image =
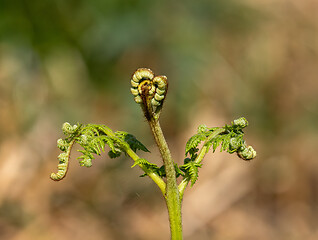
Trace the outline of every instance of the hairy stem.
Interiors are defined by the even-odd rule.
[[[166,203],[168,210],[170,224],[171,236],[171,240],[178,240],[182,239],[182,229],[181,208],[181,204],[178,187],[177,185],[175,169],[173,160],[169,149],[158,120],[152,117],[149,121],[150,127],[155,139],[162,157],[165,166],[166,174],[166,182],[167,180],[166,188],[166,192],[164,195]]]

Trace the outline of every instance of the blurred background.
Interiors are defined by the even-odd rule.
[[[111,159],[105,154],[94,161],[91,168],[80,167],[76,158],[78,154],[74,150],[67,177],[62,182],[54,182],[49,179],[50,172],[57,172],[57,139],[63,137],[61,127],[64,122],[77,123],[103,123],[115,130],[124,130],[133,134],[151,150],[152,154],[140,154],[151,161],[160,164],[161,160],[144,117],[130,93],[130,77],[138,67],[150,67],[156,74],[169,76],[169,91],[161,119],[161,124],[176,161],[182,164],[186,140],[195,133],[198,125],[220,126],[244,115],[250,122],[245,138],[257,151],[258,157],[250,162],[244,162],[233,155],[209,152],[200,171],[198,183],[186,191],[183,206],[184,239],[244,240],[278,240],[318,239],[318,164],[316,155],[318,139],[318,97],[318,2],[314,0],[223,1],[219,0],[182,1],[110,0],[0,1],[0,229],[0,239],[27,240],[101,239],[118,240],[169,239],[168,219],[164,202],[158,187],[147,178],[138,178],[143,173],[137,168],[131,169],[132,160],[127,158]]]

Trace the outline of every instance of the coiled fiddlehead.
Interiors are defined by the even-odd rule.
[[[133,94],[135,102],[141,105],[144,112],[146,118],[149,120],[152,118],[158,119],[160,114],[167,91],[168,87],[167,76],[155,76],[153,72],[149,69],[145,68],[140,68],[135,71],[132,77],[131,82],[131,93]]]
[[[57,140],[57,144],[58,148],[63,152],[58,156],[59,161],[57,173],[52,173],[50,177],[51,177],[52,180],[57,181],[62,180],[66,175],[68,169],[70,154],[72,147],[75,143],[75,139],[69,140],[59,139]],[[76,125],[71,126],[68,122],[64,123],[62,129],[65,134],[69,135],[73,135],[77,131],[79,127]]]

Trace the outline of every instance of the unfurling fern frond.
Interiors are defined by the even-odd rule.
[[[208,149],[212,146],[214,152],[219,145],[220,147],[220,151],[227,151],[228,153],[232,153],[237,152],[240,157],[245,160],[250,160],[256,157],[256,152],[252,150],[252,147],[248,148],[245,144],[245,142],[243,139],[244,134],[243,129],[248,125],[248,121],[243,117],[233,121],[230,125],[226,125],[222,128],[214,128],[210,130],[207,139],[209,139],[205,144]],[[224,129],[220,133],[213,137],[209,138],[217,129]]]
[[[58,169],[57,173],[51,173],[51,176],[50,176],[52,180],[57,181],[62,180],[66,175],[68,168],[69,161],[70,155],[71,150],[73,145],[75,141],[73,140],[69,141],[61,139],[58,139],[57,141],[57,145],[60,150],[63,151],[60,155],[59,153],[58,160],[59,160]]]
[[[168,82],[166,76],[155,76],[153,72],[149,69],[145,68],[140,68],[135,71],[132,77],[131,82],[131,93],[133,94],[135,102],[141,105],[144,112],[146,118],[149,120],[152,118],[158,119],[159,117],[168,88]]]
[[[241,148],[240,147],[238,151],[237,152],[238,156],[242,159],[247,161],[252,159],[256,157],[256,155],[257,155],[255,150],[254,150],[252,146],[246,146],[244,143]]]
[[[108,155],[112,158],[119,157],[122,153],[129,149],[135,152],[138,150],[149,152],[149,150],[139,141],[132,135],[121,131],[114,133],[111,129],[104,125],[91,124],[83,125],[78,124],[73,126],[68,123],[64,123],[62,129],[67,138],[57,140],[58,148],[64,152],[60,154],[58,158],[59,159],[58,172],[51,174],[51,178],[57,181],[63,179],[66,174],[72,146],[77,143],[83,148],[81,149],[77,150],[83,154],[78,158],[81,166],[90,167],[92,166],[92,160],[95,159],[95,155],[101,155],[101,153],[105,151],[106,144],[110,149]]]
[[[62,127],[62,132],[63,130],[64,135],[69,136],[76,135],[78,131],[81,127],[81,125],[73,125],[73,127],[70,123],[66,122],[65,122]]]
[[[61,161],[58,165],[58,172],[56,173],[51,173],[51,176],[50,176],[52,180],[57,181],[62,180],[66,175],[66,174],[68,167],[68,163],[61,163]]]
[[[244,160],[248,160],[252,159],[256,156],[256,152],[254,150],[251,146],[247,147],[243,138],[244,133],[243,130],[248,124],[247,120],[244,118],[240,118],[233,121],[231,125],[227,125],[224,127],[220,127],[208,128],[204,125],[200,125],[196,134],[191,137],[186,144],[185,151],[186,157],[189,153],[189,157],[185,159],[184,165],[180,166],[180,168],[190,180],[192,185],[195,183],[198,177],[198,168],[202,166],[201,162],[204,156],[209,150],[212,146],[213,152],[220,146],[220,151],[226,151],[230,153],[237,152],[238,156]],[[204,146],[204,150],[199,153],[199,144],[203,142],[202,149]]]
[[[256,157],[256,152],[251,146],[247,146],[243,138],[244,134],[243,129],[249,124],[245,118],[240,118],[235,120],[229,125],[225,125],[224,127],[220,127],[208,128],[204,125],[200,125],[198,128],[198,132],[190,138],[186,144],[185,151],[185,155],[190,157],[184,160],[190,165],[186,168],[184,164],[179,168],[184,171],[185,169],[192,169],[195,163],[200,163],[205,155],[209,150],[212,146],[213,152],[219,147],[221,152],[226,151],[231,154],[235,152],[239,155],[238,156],[244,160],[250,160]],[[199,153],[199,144],[203,142],[202,149],[204,146],[204,151]],[[194,172],[196,171],[192,170],[192,175],[189,173],[190,176],[195,176]],[[199,154],[201,156],[197,159]],[[194,181],[194,177],[192,181],[192,184]]]
[[[153,80],[153,84],[155,87],[155,93],[153,98],[151,99],[151,103],[153,108],[153,112],[156,113],[160,112],[161,109],[163,104],[164,99],[166,96],[166,95],[168,88],[167,76],[156,76]]]

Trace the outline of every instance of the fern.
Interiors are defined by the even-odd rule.
[[[116,136],[124,141],[129,144],[130,148],[135,152],[137,151],[135,150],[141,150],[145,152],[150,152],[141,142],[136,139],[133,135],[123,131],[118,131],[114,133]]]
[[[64,152],[59,156],[59,170],[58,175],[52,173],[51,178],[55,180],[60,180],[65,177],[67,170],[70,153],[70,143],[77,143],[83,148],[78,150],[82,155],[78,157],[80,166],[91,167],[92,165],[92,161],[96,155],[101,155],[101,153],[105,151],[106,144],[110,150],[108,154],[110,158],[115,158],[120,156],[122,152],[124,152],[130,149],[135,152],[138,150],[149,152],[147,148],[131,134],[121,131],[114,133],[111,129],[104,125],[91,124],[83,125],[82,124],[72,125],[68,123],[64,123],[62,129],[66,139],[60,139],[57,141],[59,149]]]
[[[244,134],[243,130],[248,124],[247,120],[242,117],[235,120],[230,125],[226,125],[223,127],[218,127],[208,128],[204,125],[200,125],[198,128],[198,133],[192,136],[188,141],[186,145],[185,152],[186,157],[189,153],[190,158],[192,161],[197,157],[198,147],[199,144],[204,141],[203,145],[207,148],[206,153],[212,147],[214,153],[219,146],[221,152],[226,151],[231,154],[236,152],[241,159],[248,160],[253,159],[257,154],[251,146],[247,146],[243,138]]]
[[[145,159],[141,158],[137,159],[133,165],[130,167],[132,168],[136,166],[137,165],[143,168],[151,169],[152,168],[157,168],[159,167],[155,164],[151,163]]]
[[[220,134],[213,138],[205,144],[208,148],[209,149],[212,145],[213,151],[214,153],[217,148],[217,147],[221,146],[220,151],[226,151],[229,147],[229,145],[231,137],[228,133],[224,133],[226,134]]]
[[[165,166],[163,165],[159,168],[154,168],[153,167],[152,172],[157,174],[161,177],[164,178],[166,177],[166,173]],[[177,179],[179,176],[184,176],[186,175],[182,172],[177,164],[174,164],[174,165],[176,176]],[[143,175],[141,176],[143,177],[147,175],[145,174]]]
[[[230,125],[226,125],[223,127],[217,127],[209,128],[204,125],[199,126],[196,134],[191,137],[186,144],[185,151],[185,156],[187,157],[184,161],[184,165],[180,165],[179,169],[185,173],[185,176],[188,176],[191,182],[191,186],[197,181],[198,175],[198,169],[202,166],[201,162],[203,157],[209,150],[212,147],[214,153],[219,146],[221,152],[226,151],[231,154],[236,152],[241,159],[248,160],[253,159],[256,155],[256,153],[252,147],[246,145],[243,139],[244,134],[243,129],[249,124],[245,118],[240,118],[233,121]],[[199,150],[201,151],[203,146],[205,147],[205,151],[199,159],[198,155]],[[204,143],[200,150],[199,146],[203,141]]]
[[[139,166],[146,172],[139,177],[144,177],[148,175],[148,173],[154,173],[158,174],[158,176],[162,177],[166,177],[166,175],[165,166],[163,165],[160,167],[159,167],[155,164],[151,163],[145,159],[141,158],[140,158],[135,161],[135,163],[130,167],[132,168],[138,165]],[[176,163],[175,165],[176,177],[179,177],[180,175],[184,176],[184,174],[180,169]]]
[[[147,176],[154,181],[160,189],[165,199],[169,215],[169,219],[171,232],[171,239],[182,239],[181,204],[186,187],[191,183],[191,187],[195,184],[198,179],[199,168],[202,167],[202,160],[211,147],[214,153],[218,147],[222,151],[226,151],[231,154],[236,153],[241,158],[245,160],[250,160],[256,157],[256,153],[254,149],[246,144],[243,138],[244,134],[243,129],[249,124],[245,118],[240,118],[223,127],[217,127],[209,128],[205,125],[200,125],[196,132],[187,142],[185,148],[185,157],[183,165],[178,166],[173,159],[159,123],[159,118],[166,96],[168,89],[168,80],[166,76],[156,76],[150,69],[144,68],[140,68],[132,75],[131,82],[131,93],[133,94],[135,102],[139,104],[149,125],[161,155],[164,164],[160,167],[137,155],[137,150],[149,152],[147,148],[131,134],[121,131],[114,132],[105,125],[91,124],[84,125],[80,124],[72,125],[68,123],[64,123],[62,128],[65,138],[57,141],[58,148],[63,152],[58,157],[59,162],[57,173],[51,173],[51,179],[58,181],[65,177],[68,167],[71,151],[74,144],[78,144],[82,147],[78,150],[81,154],[78,159],[81,166],[91,167],[93,159],[107,150],[109,158],[114,158],[118,157],[123,153],[130,157],[134,162],[132,168],[138,165],[144,172],[143,176]],[[178,185],[177,178],[181,176],[183,178]]]
[[[155,164],[151,163],[145,159],[141,158],[140,158],[135,161],[135,163],[130,167],[132,168],[138,165],[145,173],[141,175],[140,176],[140,177],[144,177],[148,175],[150,173],[156,173],[160,176],[162,177],[162,174],[165,174],[164,168],[160,167],[160,168]]]
[[[231,154],[237,152],[240,157],[245,160],[249,160],[255,157],[256,153],[252,147],[247,147],[243,138],[244,134],[243,130],[248,124],[247,120],[243,117],[233,121],[230,125],[226,125],[222,128],[214,128],[208,132],[210,132],[207,138],[208,140],[205,144],[207,147],[207,151],[212,145],[213,153],[220,145],[220,151],[226,151]],[[218,129],[224,129],[219,134],[211,138],[208,138]]]
[[[181,166],[180,165],[180,170],[184,172],[186,177],[187,176],[188,176],[191,182],[191,188],[194,185],[198,178],[198,168],[201,168],[202,166],[202,164],[194,162],[187,158],[186,160],[185,158],[185,164]]]
[[[197,157],[197,153],[199,150],[198,146],[204,141],[206,141],[209,134],[208,129],[206,126],[207,125],[200,125],[198,128],[197,133],[190,138],[186,144],[185,151],[185,156],[190,155],[190,158],[193,162],[196,157]]]
[[[194,135],[188,140],[188,142],[186,144],[186,156],[187,154],[187,153],[191,151],[191,149],[193,149],[197,148],[197,147],[201,142],[206,140],[207,136],[207,134],[205,133],[198,133]]]

